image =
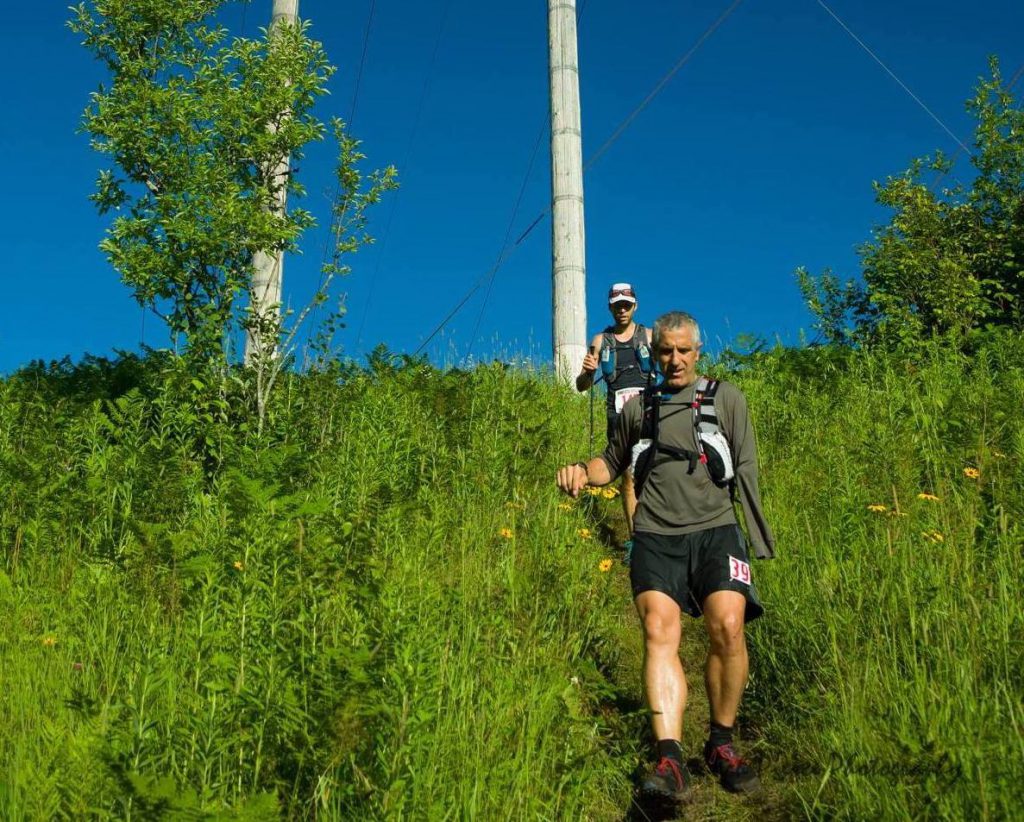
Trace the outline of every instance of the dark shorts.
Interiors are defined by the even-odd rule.
[[[726,525],[680,535],[663,535],[644,532],[635,533],[630,565],[630,577],[634,598],[644,592],[654,590],[671,596],[682,610],[694,617],[701,617],[704,600],[712,593],[725,590],[741,592],[746,598],[745,622],[749,622],[762,615],[764,610],[754,586],[745,536],[737,525]]]

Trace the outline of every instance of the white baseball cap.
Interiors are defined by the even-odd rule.
[[[634,304],[637,302],[635,292],[631,283],[620,282],[612,285],[609,290],[608,295],[608,301],[610,305],[619,302],[628,302]]]

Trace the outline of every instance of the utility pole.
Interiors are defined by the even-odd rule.
[[[281,322],[281,299],[283,275],[283,252],[277,251],[272,252],[258,251],[254,257],[250,305],[252,327],[247,330],[244,359],[246,365],[253,366],[260,354],[276,356],[278,338]],[[284,215],[286,208],[287,188],[290,172],[290,157],[286,155],[279,159],[274,167],[268,171],[277,188],[272,209],[275,214]],[[283,24],[297,25],[299,0],[273,0],[272,15],[268,38],[272,40],[276,28]]]
[[[586,348],[585,242],[583,201],[581,123],[579,91],[575,0],[548,0],[549,60],[551,134],[553,329],[554,370],[561,381],[569,382],[579,373]]]

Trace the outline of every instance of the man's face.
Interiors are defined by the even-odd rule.
[[[609,304],[609,310],[614,320],[617,325],[625,326],[629,324],[636,309],[636,304],[625,300],[620,300]]]
[[[665,384],[671,388],[684,388],[696,379],[696,364],[699,357],[699,345],[694,344],[692,327],[684,326],[680,328],[662,331],[655,353],[660,369],[665,378]]]

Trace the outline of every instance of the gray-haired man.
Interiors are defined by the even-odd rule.
[[[743,393],[729,382],[717,382],[713,404],[719,427],[728,442],[734,476],[728,483],[716,482],[706,468],[696,424],[702,409],[696,366],[701,346],[699,325],[688,313],[675,311],[660,316],[654,324],[653,351],[664,378],[656,404],[641,396],[627,402],[603,455],[558,469],[556,480],[561,489],[575,498],[586,485],[605,486],[630,466],[634,449],[657,424],[656,448],[651,453],[634,520],[635,538],[631,568],[631,585],[645,640],[644,687],[658,750],[657,762],[640,787],[646,795],[674,801],[681,799],[688,785],[680,742],[688,687],[679,656],[682,611],[704,619],[711,643],[704,675],[710,707],[710,735],[704,750],[706,764],[728,791],[750,792],[760,785],[755,771],[732,747],[732,732],[749,670],[744,625],[764,612],[752,580],[746,539],[740,530],[734,509],[735,495],[742,504],[752,546],[758,558],[772,557],[774,540],[763,516],[759,494],[755,438]]]

